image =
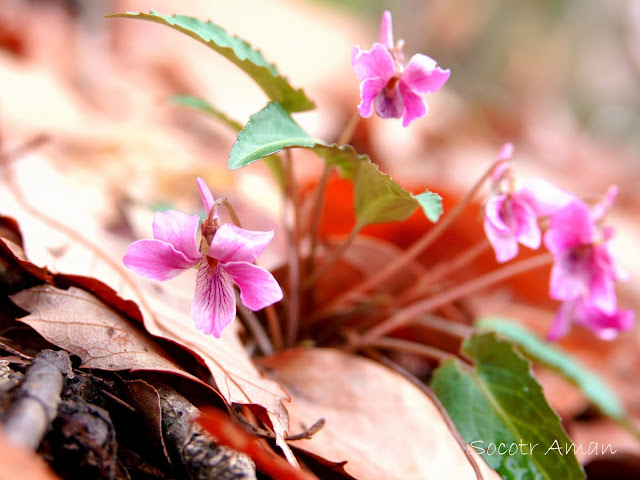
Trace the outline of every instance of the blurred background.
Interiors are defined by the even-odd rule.
[[[185,93],[202,96],[242,122],[265,104],[264,95],[232,65],[193,40],[161,26],[141,21],[102,18],[109,13],[128,11],[176,12],[213,20],[257,47],[297,86],[304,87],[319,108],[296,118],[314,134],[328,141],[335,139],[358,103],[358,84],[349,62],[354,43],[366,48],[378,39],[379,17],[385,8],[392,9],[395,37],[406,40],[405,57],[420,52],[431,56],[453,73],[445,89],[428,99],[432,113],[405,130],[396,122],[381,122],[374,118],[360,124],[367,143],[359,146],[395,174],[416,178],[416,168],[425,177],[463,187],[470,184],[505,140],[516,144],[516,159],[532,172],[569,183],[564,187],[592,196],[601,194],[610,183],[620,183],[624,202],[635,202],[635,185],[640,176],[640,1],[555,0],[537,1],[482,0],[470,3],[462,0],[337,1],[247,0],[236,2],[193,0],[182,2],[167,0],[3,0],[0,15],[0,118],[6,139],[40,131],[72,143],[96,135],[104,139],[125,135],[128,142],[117,141],[123,157],[138,146],[166,152],[138,152],[189,165],[201,156],[224,158],[234,138],[219,125],[167,102],[170,95]],[[144,126],[145,136],[137,135],[136,126]],[[93,138],[88,148],[99,147]],[[176,135],[165,136],[167,127]]]
[[[243,123],[267,101],[259,89],[230,63],[192,39],[161,25],[137,20],[103,18],[109,14],[127,11],[178,13],[211,20],[260,49],[296,87],[302,87],[317,104],[317,110],[295,116],[312,135],[329,142],[335,141],[359,102],[358,82],[350,66],[353,45],[369,48],[377,39],[382,10],[392,10],[395,39],[405,39],[405,59],[418,52],[428,55],[453,72],[445,88],[427,98],[431,112],[404,130],[398,122],[370,118],[360,123],[353,143],[403,184],[460,196],[485,170],[505,141],[513,142],[519,182],[538,174],[590,200],[599,198],[613,182],[620,186],[620,195],[609,222],[617,229],[616,251],[622,265],[632,273],[632,281],[620,286],[621,307],[640,309],[640,255],[636,252],[640,234],[640,0],[519,0],[427,0],[304,0],[186,0],[0,0],[0,138],[2,150],[14,148],[40,134],[49,139],[28,162],[21,186],[33,203],[47,204],[64,192],[81,200],[90,217],[122,236],[120,256],[129,240],[150,236],[150,208],[165,205],[189,211],[199,207],[194,176],[204,176],[216,196],[229,195],[248,229],[271,229],[280,218],[279,194],[260,163],[232,173],[226,169],[226,158],[236,136],[214,120],[170,102],[172,95],[188,94],[202,97]],[[636,418],[640,415],[637,329],[606,345],[579,331],[563,343],[586,364],[595,368],[617,389]],[[540,371],[550,401],[565,419],[574,419],[569,432],[585,444],[595,438],[637,453],[637,440],[608,421],[590,422],[584,399],[567,384]],[[322,166],[317,158],[296,153],[296,172],[303,181],[312,181]],[[514,314],[535,326],[541,312],[510,306]],[[504,300],[489,297],[483,305],[485,312],[506,307]],[[81,229],[76,212],[68,209],[60,212],[61,219]],[[543,329],[554,314],[547,311]]]

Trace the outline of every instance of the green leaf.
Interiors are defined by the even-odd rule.
[[[117,17],[147,20],[168,26],[189,36],[203,43],[223,56],[239,67],[253,79],[271,100],[279,102],[285,109],[291,112],[297,112],[309,110],[315,107],[312,101],[308,99],[301,89],[295,90],[284,77],[279,74],[275,66],[268,63],[261,53],[253,48],[246,42],[238,37],[229,35],[225,30],[211,22],[204,22],[192,17],[180,15],[166,16],[153,11],[148,14],[140,12],[129,12],[121,14],[110,15],[109,17]]]
[[[230,152],[228,163],[229,169],[236,169],[250,164],[265,156],[276,153],[286,148],[298,147],[310,149],[323,158],[331,165],[338,167],[343,175],[354,182],[356,221],[360,227],[370,224],[405,220],[420,206],[430,220],[437,221],[442,210],[441,197],[428,191],[418,195],[413,195],[387,175],[379,171],[377,165],[373,164],[367,156],[358,154],[351,146],[326,145],[316,140],[308,134],[292,119],[290,114],[276,102],[271,102],[262,110],[251,116],[245,128],[239,134]]]
[[[365,155],[358,154],[353,147],[349,145],[339,146],[336,144],[329,145],[318,143],[311,147],[315,153],[324,159],[329,164],[338,168],[342,177],[352,180],[355,178],[360,164],[364,162],[370,162],[369,158]]]
[[[364,225],[394,221],[401,221],[409,217],[418,208],[418,203],[411,194],[402,187],[389,176],[380,172],[377,165],[368,162],[361,162],[354,181],[355,206],[357,222]]]
[[[391,221],[402,221],[411,215],[417,207],[421,208],[429,220],[436,223],[442,212],[442,200],[440,196],[429,191],[414,195],[407,191],[388,175],[380,172],[377,166],[371,162],[368,156],[359,154],[349,145],[341,146],[335,145],[315,144],[311,149],[317,154],[323,158],[331,165],[338,167],[342,176],[354,181],[354,189],[356,216],[358,224],[362,226],[374,223],[381,223]]]
[[[553,370],[579,388],[590,401],[594,405],[604,414],[617,421],[624,422],[628,419],[624,408],[615,394],[597,375],[580,365],[568,354],[559,348],[540,339],[530,331],[514,323],[496,318],[487,317],[478,320],[475,325],[480,329],[493,331],[515,344],[522,353],[532,360]]]
[[[194,97],[189,95],[176,95],[171,97],[171,101],[176,104],[196,109],[213,117],[220,121],[236,132],[240,132],[244,128],[241,123],[233,119],[217,108],[215,107],[205,100],[198,97]]]
[[[193,108],[207,114],[220,121],[237,133],[243,130],[243,125],[239,122],[233,119],[220,110],[215,107],[205,100],[200,98],[187,95],[177,95],[170,98],[174,103]],[[266,164],[273,175],[280,189],[284,190],[285,175],[282,160],[276,155],[271,155],[264,158]]]
[[[264,157],[278,152],[289,147],[311,147],[318,142],[303,130],[291,117],[289,113],[277,102],[271,102],[263,109],[251,116],[245,128],[238,134],[237,139],[230,152],[228,160],[228,167],[233,170],[246,166]]]
[[[439,219],[443,212],[442,197],[435,193],[427,190],[419,195],[412,195],[415,200],[417,200],[425,215],[431,222],[436,223]]]
[[[435,371],[431,386],[463,437],[503,479],[533,479],[563,480],[584,479],[584,474],[575,456],[574,448],[579,449],[580,445],[573,445],[563,429],[559,418],[547,403],[540,386],[532,375],[530,362],[519,353],[512,344],[498,339],[494,333],[476,334],[464,342],[461,352],[475,361],[475,369],[469,369],[457,359],[447,360]]]

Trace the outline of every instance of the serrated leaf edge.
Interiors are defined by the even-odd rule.
[[[266,69],[275,78],[281,78],[291,89],[295,94],[302,95],[307,105],[300,108],[290,109],[285,105],[284,108],[291,112],[301,112],[311,110],[315,108],[315,104],[312,100],[308,98],[303,88],[296,88],[291,85],[287,77],[281,74],[274,63],[269,63],[260,50],[255,48],[248,42],[239,36],[230,34],[223,28],[209,20],[203,21],[187,15],[174,14],[169,16],[165,15],[153,10],[148,13],[142,12],[129,12],[107,15],[106,18],[128,18],[152,21],[156,23],[163,23],[171,28],[176,30],[211,48],[215,51],[217,49],[224,50],[231,53],[237,58],[239,62],[251,64],[257,67]],[[256,63],[248,58],[241,58],[232,47],[218,45],[217,43],[212,40],[207,41],[202,37],[194,32],[174,23],[170,23],[167,19],[177,19],[177,17],[186,17],[195,19],[204,23],[213,25],[223,30],[230,38],[235,39],[243,43],[250,49],[259,54],[265,61],[265,65]],[[267,93],[257,81],[256,83],[261,89]],[[143,16],[151,16],[156,19],[146,18]],[[219,53],[227,58],[225,54]]]

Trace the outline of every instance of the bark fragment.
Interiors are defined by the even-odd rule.
[[[27,370],[23,381],[16,393],[16,399],[9,409],[4,421],[5,438],[11,443],[34,450],[38,447],[51,425],[56,416],[60,400],[60,395],[66,380],[72,375],[70,359],[67,353],[63,351],[44,350],[35,357],[31,365]]]
[[[159,390],[163,421],[163,426],[169,443],[174,446],[191,480],[256,480],[255,467],[251,459],[246,455],[216,444],[210,435],[200,426],[193,421],[201,413],[192,404],[174,390],[162,386]]]

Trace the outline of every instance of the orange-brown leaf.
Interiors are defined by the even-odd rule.
[[[425,394],[400,375],[372,361],[336,350],[324,349],[294,349],[264,360],[263,365],[275,371],[274,375],[287,387],[294,399],[288,408],[293,429],[309,426],[323,416],[326,420],[325,427],[309,439],[290,442],[294,446],[337,462],[346,460],[345,471],[357,478],[413,479],[422,480],[431,478],[476,479],[475,474],[467,455],[452,433],[439,410]],[[484,479],[498,478],[496,473],[482,465]]]

